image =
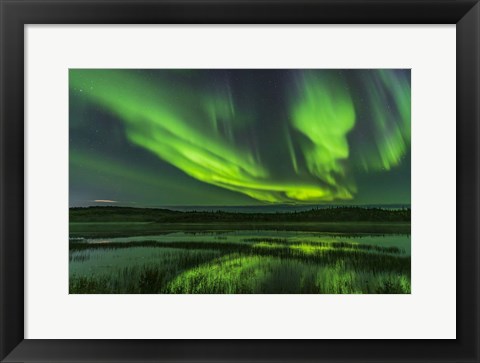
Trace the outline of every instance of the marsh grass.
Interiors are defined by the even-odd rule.
[[[289,260],[274,257],[244,256],[235,254],[187,271],[175,278],[166,288],[165,292],[172,293],[211,293],[215,294],[232,293],[257,293],[322,294],[329,294],[384,293],[408,293],[410,289],[409,277],[398,273],[386,272],[377,273],[360,270],[356,270],[340,261],[330,265],[321,265],[306,263],[301,261]]]
[[[132,294],[159,293],[201,293],[205,294],[236,293],[256,294],[267,293],[319,293],[328,294],[349,293],[410,293],[410,257],[405,255],[403,250],[396,247],[384,247],[348,242],[327,242],[291,241],[281,238],[247,238],[240,242],[227,242],[222,239],[211,241],[187,241],[165,242],[153,241],[91,244],[70,241],[70,293],[103,294],[128,293]]]
[[[148,293],[159,292],[159,288],[183,271],[200,265],[219,256],[219,252],[206,249],[202,250],[189,251],[180,249],[164,248],[133,247],[126,249],[99,249],[70,251],[70,293],[92,293],[101,294],[118,293],[122,294],[133,293]],[[79,263],[76,256],[89,256]]]

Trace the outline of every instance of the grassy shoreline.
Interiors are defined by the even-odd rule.
[[[301,294],[407,294],[411,292],[410,223],[410,209],[392,210],[352,208],[329,208],[296,213],[250,214],[218,212],[189,212],[111,207],[94,207],[70,209],[69,274],[69,288],[71,294],[266,294],[270,293]],[[395,235],[403,235],[409,242],[401,242]],[[380,242],[369,239],[369,235],[379,238]]]

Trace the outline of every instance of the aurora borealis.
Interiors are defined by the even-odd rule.
[[[70,206],[110,203],[138,206],[299,204],[355,204],[410,203],[410,112],[411,94],[410,70],[223,70],[161,70],[71,69],[69,73],[70,173]]]

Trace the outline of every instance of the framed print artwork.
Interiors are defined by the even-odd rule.
[[[479,222],[479,65],[480,6],[477,1],[214,2],[202,1],[2,1],[1,84],[1,324],[1,362],[187,361],[478,362]]]
[[[69,182],[70,207],[69,294],[169,293],[222,294],[264,293],[289,294],[411,293],[410,264],[410,70],[364,70],[194,69],[128,70],[70,69]],[[354,173],[365,180],[364,186],[356,185]]]

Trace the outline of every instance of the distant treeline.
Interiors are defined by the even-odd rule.
[[[411,208],[393,209],[353,207],[340,206],[336,207],[312,209],[307,211],[268,213],[243,213],[219,211],[215,212],[195,211],[182,212],[165,209],[118,207],[96,207],[70,208],[70,222],[146,222],[169,223],[227,223],[256,222],[378,222],[411,222]]]

